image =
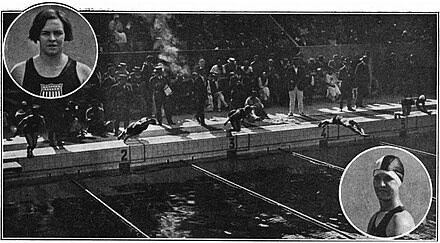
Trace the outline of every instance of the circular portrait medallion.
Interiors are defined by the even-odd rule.
[[[92,75],[97,63],[98,55],[97,39],[93,29],[89,23],[82,15],[72,8],[65,5],[53,3],[46,3],[33,6],[22,12],[12,23],[8,28],[6,33],[3,52],[6,69],[17,86],[27,93],[35,97],[47,99],[56,99],[68,96],[82,88]]]
[[[425,218],[430,208],[432,200],[432,186],[430,177],[423,163],[411,153],[403,149],[390,146],[379,146],[364,151],[356,156],[347,167],[342,176],[339,189],[339,199],[343,213],[352,226],[367,236],[383,239],[394,239],[408,234],[421,224]]]

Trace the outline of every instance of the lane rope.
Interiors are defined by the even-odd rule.
[[[334,165],[330,163],[319,160],[302,154],[290,151],[285,150],[280,148],[279,150],[290,154],[295,157],[305,160],[314,164],[320,165],[332,168],[343,172],[345,169],[342,167]]]
[[[84,191],[94,199],[106,208],[115,215],[124,223],[136,231],[137,233],[146,238],[150,238],[149,236],[138,228],[132,223],[125,218],[113,209],[98,197],[82,185],[77,181],[71,178],[71,181]]]
[[[411,151],[421,154],[429,156],[436,157],[436,154],[431,153],[415,149],[402,146],[386,142],[380,141],[379,140],[379,144],[384,145],[392,146],[397,147]]]
[[[318,226],[338,233],[346,238],[351,239],[357,239],[348,233],[327,224],[313,218],[307,215],[287,206],[276,201],[251,190],[233,182],[200,167],[199,166],[181,161],[184,163],[205,174],[210,177],[222,182],[232,187],[242,190],[255,197],[263,200],[269,203],[277,206],[287,211],[292,213],[299,218],[314,224]]]

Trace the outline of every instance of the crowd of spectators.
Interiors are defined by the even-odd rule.
[[[129,122],[144,117],[153,117],[160,118],[164,112],[169,125],[173,125],[172,116],[176,114],[196,114],[201,101],[197,94],[199,87],[206,87],[206,104],[205,111],[227,111],[253,105],[253,120],[269,118],[263,108],[274,106],[289,107],[288,74],[294,59],[299,60],[306,71],[304,98],[306,106],[316,99],[326,99],[330,102],[340,102],[342,93],[341,83],[346,79],[340,72],[344,64],[350,66],[350,70],[354,71],[361,58],[365,58],[364,53],[351,57],[335,54],[328,60],[322,55],[305,59],[301,54],[283,58],[273,53],[267,56],[254,55],[247,59],[239,59],[231,56],[227,58],[219,58],[213,63],[201,58],[190,65],[190,70],[183,69],[177,70],[171,68],[171,63],[160,60],[158,56],[147,56],[145,62],[132,65],[123,62],[108,63],[106,67],[97,67],[92,78],[81,90],[82,95],[70,100],[44,102],[40,104],[50,132],[46,138],[51,144],[68,139],[78,140],[85,137],[86,132],[99,136],[107,136],[107,132],[114,131],[116,136],[120,132],[119,125],[128,126]],[[374,77],[367,83],[353,85],[358,87],[363,86],[367,95],[377,92],[390,93],[399,93],[403,95],[421,95],[413,53],[404,59],[404,63],[395,62],[395,53],[391,53],[387,62],[378,69],[386,69],[387,82],[378,83]],[[5,124],[16,127],[25,114],[29,113],[29,108],[25,101],[15,114],[4,114]],[[196,85],[196,79],[201,79],[204,86]],[[161,100],[157,99],[159,93],[163,94]],[[160,83],[157,77],[160,73]],[[351,110],[349,103],[347,108]]]
[[[284,48],[294,45],[302,46],[383,43],[435,43],[436,35],[435,16],[431,15],[403,14],[274,14],[182,14],[167,15],[151,14],[124,14],[108,15],[110,19],[96,30],[103,52],[116,51],[149,51],[154,50],[154,45],[164,28],[169,29],[178,42],[176,45],[179,49],[186,50],[244,49],[263,49]]]
[[[46,140],[52,143],[63,138],[82,138],[87,132],[100,136],[106,136],[108,130],[118,134],[120,122],[126,127],[129,122],[145,116],[158,118],[165,114],[169,124],[173,126],[172,114],[197,113],[200,98],[197,94],[202,86],[194,84],[203,80],[206,90],[206,111],[216,111],[238,109],[247,105],[254,106],[253,115],[258,119],[268,118],[263,108],[274,105],[287,107],[289,103],[288,84],[288,71],[294,59],[299,59],[306,72],[306,86],[304,90],[304,100],[307,105],[317,98],[326,98],[330,102],[339,102],[343,96],[340,71],[344,62],[354,70],[364,53],[349,57],[336,54],[329,61],[322,55],[304,58],[301,54],[271,55],[258,55],[263,47],[281,50],[294,41],[300,45],[324,45],[379,42],[400,43],[432,42],[435,37],[435,29],[432,25],[431,16],[417,15],[345,15],[306,15],[224,14],[177,14],[164,17],[158,22],[155,15],[129,14],[114,14],[99,35],[101,51],[136,51],[139,47],[137,43],[156,38],[161,38],[161,28],[170,28],[180,41],[172,44],[188,49],[250,49],[249,53],[259,53],[245,58],[232,55],[206,60],[199,53],[188,59],[194,62],[179,70],[180,65],[161,60],[158,56],[147,56],[145,62],[131,63],[120,62],[97,66],[93,77],[81,90],[83,97],[51,104],[40,104],[50,131]],[[405,55],[391,51],[381,63],[375,63],[374,71],[365,85],[368,95],[380,92],[407,95],[421,95],[418,60],[414,54]],[[26,112],[24,107],[20,107],[19,112],[4,113],[4,125],[16,127]],[[157,101],[158,91],[163,96]],[[157,76],[160,69],[161,76],[159,82]],[[153,48],[153,39],[149,48]]]

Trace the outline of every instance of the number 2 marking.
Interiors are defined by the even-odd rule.
[[[122,158],[121,156],[121,161],[127,161],[127,149],[122,149],[124,150],[121,150]]]

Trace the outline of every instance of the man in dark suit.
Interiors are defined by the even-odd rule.
[[[354,111],[353,106],[352,108],[352,103],[353,75],[353,71],[351,65],[351,61],[348,57],[344,59],[342,68],[339,69],[339,75],[338,79],[342,81],[340,91],[341,89],[340,109],[342,112],[344,101],[345,100],[347,100],[347,107],[349,111]]]
[[[357,92],[356,107],[364,107],[363,103],[363,99],[368,95],[368,88],[370,80],[369,77],[368,58],[369,57],[365,55],[360,59],[360,63],[357,64],[355,71],[355,84],[357,88]]]
[[[194,82],[193,86],[194,88],[194,98],[196,110],[196,114],[195,117],[198,122],[203,126],[206,126],[205,122],[205,118],[204,111],[206,107],[206,102],[208,97],[207,86],[203,76],[199,73],[195,71],[192,74],[192,75]]]
[[[303,92],[306,85],[306,75],[305,66],[301,65],[301,61],[299,57],[295,57],[293,60],[293,65],[289,68],[287,72],[288,78],[288,86],[290,103],[289,104],[289,116],[293,116],[293,112],[295,107],[295,100],[298,99],[298,110],[300,115],[304,115],[303,98]]]

